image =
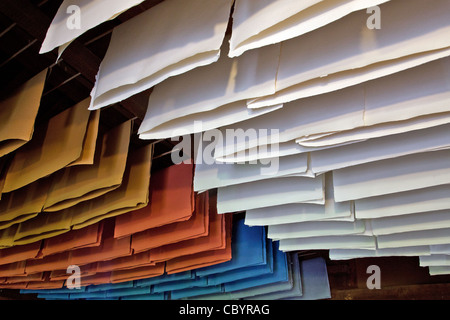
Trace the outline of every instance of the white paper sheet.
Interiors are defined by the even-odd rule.
[[[319,86],[336,81],[342,81],[339,87],[332,89],[335,90],[357,84],[355,81],[345,81],[333,79],[333,75],[350,70],[366,67],[377,63],[389,61],[394,64],[387,67],[383,65],[379,73],[372,71],[371,78],[365,77],[365,81],[397,72],[418,65],[417,63],[405,63],[396,59],[407,57],[419,53],[430,52],[434,50],[449,49],[450,45],[450,40],[446,35],[450,32],[449,13],[450,4],[445,0],[434,0],[425,3],[420,0],[398,0],[385,3],[380,6],[382,14],[382,28],[373,30],[367,27],[368,14],[364,11],[355,12],[329,25],[299,37],[283,42],[277,82],[277,91],[316,79],[323,79],[315,86]],[[405,20],[405,7],[408,8],[408,16]],[[330,91],[323,90],[314,94],[324,93]],[[421,64],[432,60],[424,59]],[[443,56],[433,57],[437,59]],[[385,70],[389,68],[390,73]],[[327,78],[332,75],[331,79]]]
[[[443,229],[427,230],[407,232],[393,234],[387,235],[383,235],[377,236],[377,240],[378,248],[382,249],[387,248],[408,247],[412,246],[433,245],[446,244],[450,243],[450,228],[445,228]]]
[[[297,101],[284,105],[283,109],[248,121],[243,121],[234,125],[223,127],[221,131],[241,129],[245,131],[252,129],[267,129],[267,140],[261,139],[251,139],[246,143],[236,144],[232,141],[227,141],[223,149],[217,148],[215,156],[217,158],[261,145],[263,140],[267,143],[274,140],[274,129],[278,130],[279,136],[277,141],[280,143],[291,141],[299,137],[319,133],[353,129],[364,125],[364,107],[365,99],[363,86],[357,86],[344,90],[328,94]]]
[[[280,143],[295,139],[305,147],[323,147],[358,141],[398,133],[420,129],[447,123],[447,118],[439,113],[450,112],[450,85],[448,81],[450,74],[450,58],[446,58],[354,87],[331,93],[287,103],[283,110],[270,115],[239,123],[239,127],[246,129],[251,128],[280,128]],[[228,152],[219,150],[216,157],[223,157]],[[258,143],[250,141],[249,149],[257,147]],[[242,151],[243,146],[238,146],[236,151]],[[423,83],[423,78],[427,78],[426,84]],[[302,124],[308,124],[308,126],[302,127]],[[338,116],[341,111],[342,118]]]
[[[450,257],[449,255],[445,255],[431,254],[433,255],[425,256],[419,256],[420,267],[421,266],[422,267],[437,266],[437,267],[441,266],[445,266],[450,267]]]
[[[429,52],[419,53],[390,61],[376,63],[365,67],[344,71],[307,81],[287,88],[279,91],[272,95],[248,101],[248,107],[254,109],[268,106],[280,103],[285,103],[301,99],[332,92],[363,83],[369,82],[395,74],[400,73],[405,70],[411,69],[433,61],[448,57],[450,54],[450,48],[435,50]]]
[[[254,118],[280,109],[284,106],[282,105],[273,106],[256,110],[246,108],[244,101],[240,101],[231,103],[206,112],[196,113],[166,122],[152,129],[151,131],[140,134],[139,138],[143,140],[162,139],[173,138],[216,129],[222,126],[231,125],[237,122]]]
[[[233,27],[229,57],[238,56],[246,51],[279,42],[296,37],[321,27],[343,17],[352,12],[380,4],[390,0],[356,0],[351,1],[335,0],[305,0],[301,1],[293,0],[260,0],[256,1],[236,0],[233,18]]]
[[[439,254],[450,255],[450,244],[444,244],[440,245],[431,245],[430,248],[430,252],[433,254]]]
[[[298,154],[304,153],[303,148],[294,141],[285,142],[279,143],[274,147],[270,144],[263,148],[256,147],[240,152],[222,157],[218,157],[214,158],[219,162],[226,163],[233,163],[249,161],[254,161],[272,158],[275,157],[283,157]]]
[[[45,53],[51,51],[56,48],[62,46],[66,46],[75,39],[89,30],[107,21],[115,18],[120,14],[137,5],[145,0],[64,0],[57,12],[47,32],[47,34],[41,48],[40,53]],[[75,5],[80,9],[71,9]]]
[[[388,217],[398,216],[423,212],[437,211],[441,210],[450,209],[450,185],[439,185],[439,186],[380,196],[370,198],[362,199],[355,201],[355,214],[358,219],[374,219]]]
[[[450,267],[446,266],[431,266],[433,267],[429,267],[429,274],[432,276],[442,275],[446,275],[450,274]]]
[[[410,256],[414,257],[421,256],[429,255],[430,251],[429,246],[418,246],[414,247],[409,247],[382,249],[369,250],[363,249],[331,249],[329,252],[329,258],[332,260],[348,260],[360,258],[379,257]]]
[[[187,1],[181,0],[166,0],[117,27],[113,32],[109,48],[100,67],[95,86],[91,93],[92,99],[90,110],[98,109],[120,101],[152,87],[170,77],[184,73],[195,68],[213,63],[219,58],[221,46],[223,42],[228,23],[232,0],[220,0],[216,1],[200,0]]]
[[[389,217],[377,219],[372,219],[371,222],[372,228],[374,235],[383,235],[406,232],[414,231],[429,230],[445,228],[450,228],[450,210],[443,210],[441,211],[437,211],[411,214],[394,217]]]
[[[311,153],[311,163],[312,171],[316,173],[321,173],[353,166],[361,164],[413,154],[450,148],[450,124],[446,124],[441,126],[394,135],[391,135],[345,146],[318,151]]]
[[[233,185],[249,182],[284,176],[297,173],[306,173],[308,166],[308,158],[307,154],[285,157],[278,159],[271,159],[271,161],[278,161],[278,169],[274,174],[266,175],[261,174],[263,168],[269,167],[269,165],[259,163],[255,164],[223,164],[217,163],[209,164],[204,161],[197,162],[195,167],[194,184],[194,191],[206,190]],[[205,145],[201,149],[203,153]]]
[[[337,236],[359,234],[365,232],[365,225],[364,221],[358,220],[354,222],[328,221],[314,221],[295,223],[276,225],[272,225],[268,227],[268,238],[275,240],[299,238],[304,238],[324,236]]]
[[[232,59],[223,54],[216,63],[196,69],[182,75],[168,79],[156,86],[150,96],[146,115],[138,134],[151,133],[153,129],[169,121],[196,113],[210,111],[222,106],[238,101],[260,96],[271,92],[275,92],[277,68],[280,51],[280,45],[276,45],[248,52],[240,57]]]
[[[247,210],[245,216],[245,224],[251,226],[258,226],[275,225],[313,221],[319,221],[333,219],[341,219],[349,221],[354,221],[353,208],[353,204],[349,202],[337,203],[334,200],[334,193],[332,179],[332,174],[325,175],[325,205],[296,203],[287,204],[256,209]]]
[[[275,178],[220,188],[218,188],[217,205],[219,215],[220,214],[232,212],[238,212],[253,209],[292,203],[310,202],[319,203],[324,203],[324,176],[316,178],[293,177]]]
[[[376,244],[375,237],[370,236],[354,235],[346,235],[344,236],[332,236],[316,237],[293,239],[280,240],[280,250],[287,252],[289,251],[308,250],[318,250],[341,249],[370,249],[375,250]]]
[[[393,159],[378,161],[333,171],[333,176],[335,199],[338,202],[353,200],[406,191],[419,189],[446,184],[450,184],[450,150],[445,150],[405,156]]]
[[[358,141],[353,141],[346,143],[331,146],[315,147],[305,147],[298,144],[294,141],[282,142],[275,145],[270,144],[248,149],[246,150],[216,158],[217,161],[225,163],[234,163],[246,161],[253,161],[267,159],[273,157],[279,157],[279,158],[296,154],[300,154],[323,150],[340,146],[348,145],[351,144],[360,142]],[[266,110],[267,108],[262,109],[256,109],[259,110]]]
[[[385,117],[385,121],[390,121],[388,122],[371,126],[367,126],[350,130],[325,135],[321,134],[303,137],[295,141],[306,148],[313,148],[338,147],[342,145],[361,142],[371,139],[380,138],[418,130],[441,126],[450,122],[450,113],[446,112],[444,113],[440,113],[416,117],[415,118],[399,121],[391,121]]]

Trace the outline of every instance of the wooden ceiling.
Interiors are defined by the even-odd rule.
[[[57,61],[57,50],[40,56],[39,51],[53,17],[64,0],[0,0],[0,98],[46,68],[49,70],[37,122],[41,123],[58,113],[89,97],[100,64],[107,50],[113,28],[158,4],[164,0],[147,0],[111,21],[105,23],[87,32],[72,43],[64,53],[61,59]],[[344,261],[329,261],[327,251],[309,251],[300,253],[300,257],[323,256],[328,260],[328,268],[333,299],[450,299],[450,276],[429,277],[427,268],[420,268],[418,258],[397,258],[363,259]],[[130,119],[134,119],[134,132],[136,133],[146,112],[148,98],[152,91],[149,90],[101,110],[101,126],[106,129],[111,128]],[[155,143],[155,150],[153,166],[155,170],[170,165],[170,153],[174,145],[171,140],[157,141],[141,141],[135,133],[132,143],[135,147],[149,143]],[[382,271],[382,290],[368,290],[364,284],[368,276],[365,272],[369,264],[379,264]],[[0,290],[0,299],[34,299],[35,296],[19,295],[17,291]]]

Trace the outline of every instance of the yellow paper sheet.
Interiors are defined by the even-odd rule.
[[[0,102],[0,157],[1,157],[21,147],[31,139],[34,131],[35,119],[39,109],[41,97],[46,79],[47,70],[44,70],[30,80],[25,83],[9,96]]]
[[[89,100],[84,100],[73,107],[64,111],[52,118],[48,122],[37,129],[31,141],[18,151],[17,151],[7,172],[3,192],[9,192],[25,186],[37,180],[55,172],[69,165],[81,157],[90,113],[88,109]]]

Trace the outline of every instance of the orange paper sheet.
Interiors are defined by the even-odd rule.
[[[41,252],[41,257],[46,257],[46,256],[80,248],[87,247],[95,247],[100,246],[102,237],[103,227],[103,222],[98,223],[79,230],[74,230],[58,236],[43,240],[43,246]]]
[[[132,247],[136,252],[140,252],[177,242],[194,238],[205,236],[208,234],[209,224],[209,207],[208,202],[209,198],[207,193],[203,193],[196,196],[195,204],[195,211],[191,218],[186,221],[169,224],[161,227],[149,229],[132,235]]]
[[[37,242],[27,245],[21,246],[17,246],[0,250],[0,265],[3,265],[27,260],[37,258],[39,254],[41,246],[41,242]]]
[[[154,173],[151,178],[150,187],[150,205],[142,209],[131,212],[120,216],[116,218],[115,238],[117,238],[176,222],[188,220],[192,215],[194,208],[193,175],[193,165],[179,164],[181,165],[175,165]]]
[[[156,262],[163,262],[183,256],[190,255],[206,251],[221,249],[224,249],[226,245],[226,225],[230,223],[232,215],[218,215],[216,208],[216,200],[215,202],[216,195],[212,195],[209,204],[209,232],[207,236],[197,238],[159,247],[154,249],[150,250],[152,260]]]
[[[214,265],[225,262],[230,261],[232,257],[231,246],[231,230],[232,224],[230,223],[227,227],[227,238],[226,245],[225,249],[221,249],[208,251],[190,255],[184,256],[167,261],[166,266],[166,271],[168,274],[172,274],[195,269],[209,266]]]

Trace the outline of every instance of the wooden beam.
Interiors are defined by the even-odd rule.
[[[450,283],[437,283],[435,284],[407,285],[382,288],[378,290],[360,289],[336,290],[332,290],[332,299],[335,300],[450,300]]]

